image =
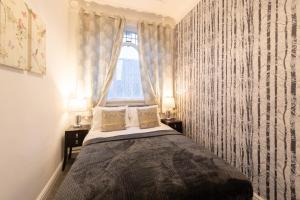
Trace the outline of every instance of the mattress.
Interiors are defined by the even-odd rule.
[[[227,163],[176,131],[166,127],[163,131],[161,126],[158,130],[138,130],[137,128],[136,133],[123,131],[119,133],[105,133],[108,135],[101,135],[102,133],[95,131],[90,132],[80,153],[60,187],[56,195],[55,199],[60,200],[90,200],[94,199],[113,200],[146,200],[150,199],[157,200],[191,200],[195,199],[216,200],[248,200],[252,199],[253,190],[251,182],[241,173]]]
[[[118,131],[106,132],[102,132],[101,130],[92,128],[89,132],[87,136],[85,138],[83,142],[83,146],[84,145],[90,140],[92,140],[98,138],[107,138],[122,135],[127,135],[141,133],[153,132],[157,131],[166,130],[171,130],[173,129],[166,125],[161,123],[160,126],[152,128],[145,129],[141,129],[138,127],[128,127],[127,129]]]

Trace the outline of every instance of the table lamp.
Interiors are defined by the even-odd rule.
[[[171,118],[171,112],[173,108],[174,110],[175,106],[175,102],[174,97],[164,97],[163,102],[163,107],[165,111],[166,115],[166,117],[169,121]]]
[[[69,102],[69,111],[74,113],[76,114],[75,123],[73,126],[75,128],[80,128],[81,126],[81,113],[86,111],[87,107],[87,100],[83,98],[82,99],[76,98],[71,98]]]

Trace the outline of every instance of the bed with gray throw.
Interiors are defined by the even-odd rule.
[[[252,185],[243,174],[239,172],[221,159],[209,152],[186,137],[175,131],[171,130],[160,131],[127,135],[123,135],[106,138],[98,138],[90,140],[85,144],[65,179],[57,192],[55,199],[60,200],[127,200],[202,200],[248,200],[252,199]]]

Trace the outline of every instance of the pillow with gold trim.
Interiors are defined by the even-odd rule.
[[[102,110],[102,116],[101,127],[101,131],[106,132],[114,131],[125,130],[126,128],[126,109],[121,109],[123,110]]]
[[[139,108],[137,109],[138,113],[139,126],[142,130],[143,129],[158,127],[160,125],[158,115],[158,107],[156,106],[157,107]]]

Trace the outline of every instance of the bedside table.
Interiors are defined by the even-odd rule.
[[[183,133],[182,123],[183,122],[177,119],[161,119],[161,122],[169,126],[174,129],[178,132]]]
[[[83,141],[86,136],[91,128],[90,125],[84,125],[78,128],[75,128],[72,126],[65,131],[65,133],[64,158],[63,164],[62,171],[64,171],[67,160],[71,158],[72,152],[72,148],[74,147],[78,147],[82,146]],[[69,155],[68,152],[68,147],[69,149]]]

